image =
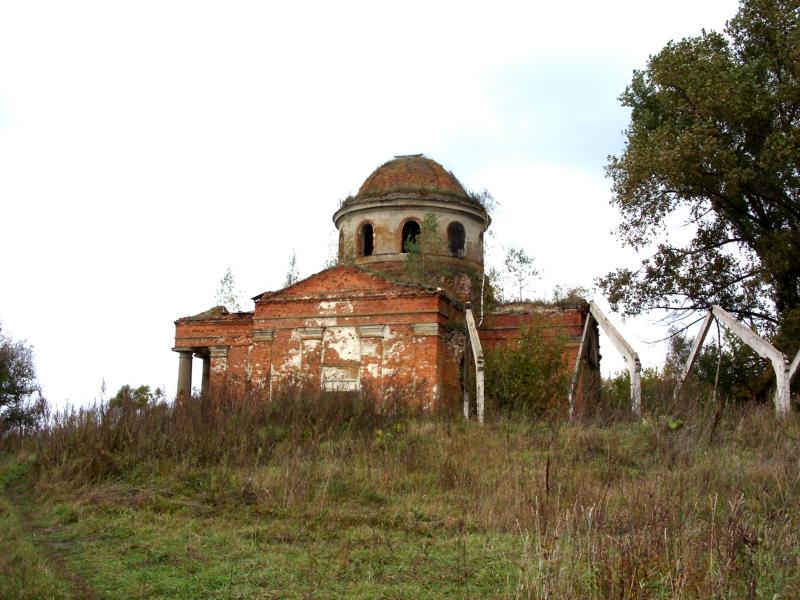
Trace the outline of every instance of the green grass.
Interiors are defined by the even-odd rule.
[[[58,562],[47,554],[44,546],[38,543],[39,536],[33,528],[29,513],[29,499],[24,488],[29,479],[30,461],[26,456],[14,457],[0,455],[0,548],[0,597],[13,599],[70,598],[75,592],[75,588],[58,574]]]
[[[80,426],[38,443],[37,457],[8,453],[2,456],[1,597],[18,598],[74,597],[135,598],[794,598],[800,588],[800,428],[796,414],[780,425],[767,409],[727,413],[713,431],[707,416],[683,416],[684,426],[672,430],[664,419],[604,424],[531,423],[503,418],[482,428],[446,418],[406,419],[371,430],[334,429],[315,437],[278,436],[262,452],[225,454],[201,459],[189,453],[161,452],[154,432],[148,457],[136,453],[142,441],[111,446],[101,464],[66,448],[85,443],[87,431]]]

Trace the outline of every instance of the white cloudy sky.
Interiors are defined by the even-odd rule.
[[[632,74],[668,41],[722,26],[738,9],[735,0],[563,2],[346,2],[64,1],[8,0],[0,3],[0,318],[5,333],[32,343],[44,392],[56,404],[89,402],[98,396],[102,380],[112,392],[124,383],[175,386],[177,358],[171,350],[175,318],[211,307],[218,281],[230,265],[245,296],[280,287],[292,249],[296,250],[302,276],[320,270],[334,238],[331,217],[339,199],[353,193],[375,167],[397,154],[424,153],[454,172],[469,189],[489,189],[499,202],[492,227],[495,260],[508,244],[525,247],[544,275],[529,290],[532,295],[549,296],[555,284],[590,286],[597,275],[637,259],[609,234],[616,222],[603,169],[607,155],[620,152],[628,116],[616,101]],[[621,324],[648,365],[657,363],[663,350],[644,342],[663,336],[663,328],[646,317]],[[622,368],[612,349],[604,344],[605,371]]]

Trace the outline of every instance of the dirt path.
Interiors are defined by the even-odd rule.
[[[24,530],[35,547],[39,549],[58,577],[70,583],[74,598],[82,600],[94,600],[100,597],[90,587],[83,577],[69,568],[64,552],[72,544],[66,545],[53,539],[54,535],[62,528],[58,527],[46,527],[41,524],[35,513],[32,484],[28,475],[11,481],[2,491],[17,514]]]

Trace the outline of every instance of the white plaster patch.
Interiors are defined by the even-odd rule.
[[[380,375],[380,365],[377,363],[371,363],[366,365],[366,369],[368,374],[373,378],[377,379]]]
[[[352,314],[353,310],[353,305],[351,301],[322,301],[319,305],[319,311],[324,315],[339,314],[343,313]]]
[[[325,391],[356,391],[360,388],[358,376],[358,367],[342,367],[326,366],[322,368],[322,386]]]
[[[323,327],[323,328],[336,326],[338,322],[336,318],[326,317],[328,318],[308,319],[307,321],[310,326]]]
[[[246,366],[246,375],[248,380],[252,380],[253,370],[253,346],[251,343],[248,347],[247,361]]]
[[[361,340],[361,357],[379,357],[378,344],[368,338]]]
[[[280,368],[281,372],[293,371],[297,371],[300,369],[302,361],[302,353],[301,348],[290,348],[287,354],[286,360]]]
[[[344,361],[360,361],[361,353],[361,345],[359,336],[355,327],[332,327],[325,330],[323,336],[323,363],[339,360]]]

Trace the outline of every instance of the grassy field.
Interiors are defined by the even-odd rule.
[[[608,419],[579,424],[504,416],[482,428],[453,416],[412,417],[398,410],[389,418],[359,406],[320,410],[295,399],[291,406],[196,407],[100,408],[58,417],[49,431],[21,440],[7,440],[8,449],[0,456],[0,597],[9,598],[798,598],[800,591],[800,423],[796,414],[780,425],[767,407],[646,418],[642,423]]]

